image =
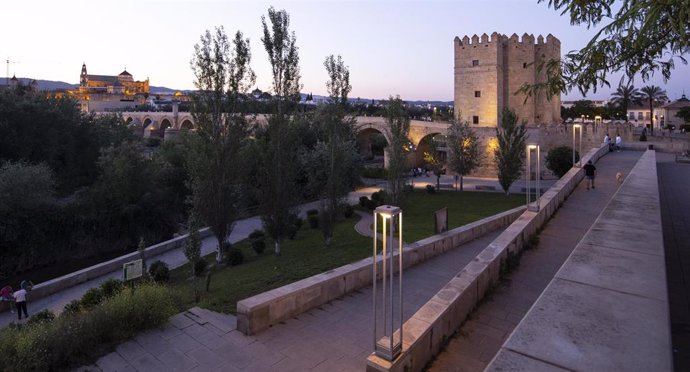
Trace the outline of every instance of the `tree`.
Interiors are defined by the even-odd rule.
[[[267,127],[263,134],[263,160],[261,166],[264,172],[260,186],[262,217],[264,228],[274,241],[276,255],[280,255],[282,242],[289,232],[293,221],[297,202],[297,188],[295,182],[300,150],[295,144],[299,143],[294,129],[291,124],[298,118],[291,114],[295,112],[295,103],[299,101],[300,91],[299,57],[295,34],[289,31],[289,14],[284,10],[277,11],[271,6],[268,11],[270,26],[262,15],[263,35],[262,42],[268,55],[272,70],[273,90],[274,94],[272,101],[273,112],[268,117]]]
[[[653,136],[654,124],[654,113],[653,111],[654,107],[664,103],[668,100],[666,92],[659,87],[653,85],[649,86],[646,86],[641,89],[642,97],[643,100],[649,103],[650,117],[650,121],[651,133]]]
[[[389,191],[392,205],[401,205],[403,196],[404,176],[406,167],[407,153],[411,148],[409,139],[410,121],[405,109],[403,100],[398,96],[394,98],[391,96],[385,110],[385,119],[387,127],[388,137],[391,142],[388,147],[388,171]]]
[[[682,119],[686,124],[689,123],[690,123],[690,106],[686,107],[684,107],[679,110],[678,111],[675,116]]]
[[[525,145],[527,134],[525,124],[517,124],[518,118],[512,110],[505,108],[502,114],[502,119],[501,126],[496,128],[496,133],[498,142],[498,146],[494,151],[495,158],[497,165],[499,183],[508,196],[510,186],[520,177],[522,170],[525,152]]]
[[[628,120],[627,113],[628,108],[632,105],[640,105],[642,102],[642,95],[638,89],[631,84],[625,85],[620,84],[617,89],[616,92],[612,93],[612,97],[611,102],[622,110],[623,114],[626,115],[626,121]]]
[[[243,39],[242,33],[238,31],[233,41],[229,42],[223,27],[217,27],[214,34],[207,30],[194,47],[195,51],[191,64],[195,77],[194,83],[198,91],[193,94],[192,113],[197,124],[196,144],[190,166],[191,184],[194,208],[208,225],[217,240],[216,262],[222,262],[224,242],[231,233],[234,221],[238,218],[242,196],[240,179],[237,175],[237,166],[241,161],[241,154],[248,135],[248,126],[244,114],[240,109],[239,101],[242,93],[246,93],[255,81],[255,76],[249,64],[251,57],[248,39]]]
[[[577,51],[568,53],[561,61],[554,60],[548,61],[538,67],[545,70],[548,77],[544,83],[523,86],[520,91],[533,95],[538,90],[547,90],[550,96],[576,88],[583,94],[591,89],[596,92],[597,86],[609,86],[608,79],[609,74],[621,72],[631,81],[638,73],[645,82],[656,72],[660,72],[666,81],[670,78],[676,57],[686,64],[684,56],[690,46],[690,24],[687,20],[689,12],[687,3],[680,1],[632,0],[621,1],[611,0],[581,1],[577,0],[548,0],[548,6],[564,15],[569,14],[571,24],[577,26],[584,25],[588,28],[600,27],[585,47]],[[606,20],[611,20],[606,24],[601,23]]]
[[[336,214],[342,199],[356,184],[358,180],[359,158],[354,128],[356,120],[352,115],[346,115],[347,97],[351,89],[349,82],[349,70],[340,57],[336,58],[332,54],[323,62],[330,78],[326,83],[329,99],[329,103],[318,108],[314,117],[315,129],[318,134],[317,142],[313,149],[307,152],[304,161],[310,188],[319,196],[322,221],[320,225],[327,245],[331,243]]]
[[[460,176],[460,190],[463,191],[463,176],[468,175],[481,164],[482,157],[479,145],[479,139],[474,132],[467,121],[462,122],[452,121],[448,131],[448,141],[447,145],[449,150],[448,166]]]
[[[199,229],[198,218],[195,211],[191,210],[188,222],[188,226],[189,236],[187,241],[184,246],[183,252],[190,265],[190,272],[192,276],[195,302],[199,300],[199,295],[197,283],[197,278],[198,274],[196,271],[197,263],[201,258],[201,241],[199,235]]]
[[[145,255],[146,245],[145,241],[143,237],[140,237],[138,248],[139,257],[142,261],[142,268],[143,276],[146,277],[148,273],[147,270],[146,259]]]
[[[428,143],[428,151],[423,152],[423,157],[424,161],[427,166],[437,178],[436,187],[437,190],[440,190],[440,178],[444,171],[444,162],[438,149],[438,145],[435,139],[431,139]]]
[[[573,167],[572,148],[567,146],[558,146],[550,149],[545,158],[545,166],[560,178],[564,175]],[[575,161],[579,161],[579,153],[575,152]]]

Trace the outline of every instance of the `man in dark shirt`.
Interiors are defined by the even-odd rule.
[[[587,190],[589,190],[591,184],[591,188],[594,189],[595,187],[594,183],[596,168],[592,163],[590,159],[587,163],[583,168],[585,171],[585,175],[587,179]]]

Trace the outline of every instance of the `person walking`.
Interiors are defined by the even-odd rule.
[[[9,306],[11,313],[14,313],[14,303],[15,301],[13,295],[13,288],[10,286],[6,286],[1,289],[0,290],[0,300],[3,301],[9,302]]]
[[[13,293],[13,298],[14,296],[18,316],[18,320],[22,320],[22,311],[24,312],[25,318],[28,318],[27,308],[26,304],[26,300],[27,290],[23,288]]]
[[[616,138],[615,139],[615,143],[617,151],[619,153],[622,146],[622,139],[620,135],[621,134],[617,134]]]
[[[593,165],[591,160],[583,167],[585,171],[585,175],[587,179],[587,190],[591,189],[590,188],[590,184],[592,189],[595,189],[594,181],[596,172],[596,167]]]

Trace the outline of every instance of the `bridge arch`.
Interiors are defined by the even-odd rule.
[[[447,145],[447,138],[445,134],[446,133],[432,132],[422,136],[417,144],[413,155],[408,160],[413,163],[413,166],[422,166],[424,163],[424,153],[430,151],[430,141],[436,141],[437,145],[437,150],[439,153],[443,162],[445,163],[447,159],[447,154],[448,150]]]
[[[360,154],[365,161],[366,162],[374,163],[379,162],[384,159],[385,153],[384,148],[388,146],[390,142],[386,135],[386,131],[376,126],[370,125],[365,125],[356,129],[356,140]]]
[[[182,120],[181,119],[180,129],[183,130],[191,130],[195,128],[195,126],[191,119],[187,118],[186,118]]]

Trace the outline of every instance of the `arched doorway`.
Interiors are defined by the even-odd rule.
[[[413,156],[408,159],[415,164],[412,166],[421,167],[425,166],[424,154],[430,152],[432,147],[431,142],[435,144],[437,155],[444,164],[446,163],[448,150],[447,143],[447,138],[445,135],[438,133],[432,133],[422,137],[422,138],[417,146]]]

